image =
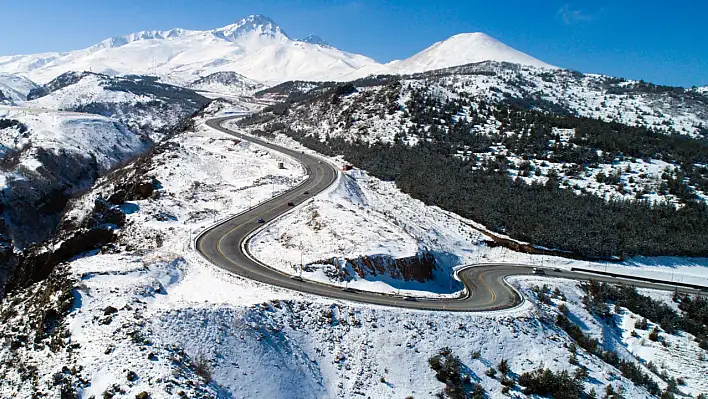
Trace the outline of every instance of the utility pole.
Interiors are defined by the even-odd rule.
[[[300,253],[301,257],[300,268],[300,277],[302,277],[302,273],[304,268],[303,255],[303,250],[302,239],[300,239]]]

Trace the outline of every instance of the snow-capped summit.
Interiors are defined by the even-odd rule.
[[[329,43],[317,35],[312,34],[298,41],[300,41],[306,43],[314,44],[324,46],[331,46]]]
[[[237,40],[242,37],[252,34],[260,36],[269,37],[273,39],[289,39],[287,34],[273,20],[266,16],[258,14],[254,14],[242,19],[235,23],[213,31],[214,35],[229,40]]]
[[[40,83],[45,83],[69,71],[88,71],[110,75],[121,75],[136,74],[157,76],[166,82],[185,86],[198,79],[219,72],[235,72],[256,81],[271,83],[278,83],[289,80],[336,80],[365,66],[379,64],[367,57],[342,51],[333,47],[290,39],[283,29],[271,19],[262,15],[251,15],[232,24],[216,29],[203,31],[179,29],[164,31],[144,31],[109,39],[86,49],[62,53],[51,53],[17,56],[0,57],[0,72],[23,74]]]
[[[248,41],[249,38],[266,38],[278,42],[283,42],[289,40],[287,34],[271,19],[262,15],[251,15],[232,24],[216,29],[209,31],[196,31],[177,28],[165,31],[152,30],[148,31],[142,31],[123,36],[114,37],[105,40],[90,48],[96,51],[106,48],[114,48],[121,47],[136,41],[149,40],[163,40],[176,39],[189,36],[202,36],[209,33],[220,39],[235,42],[239,41],[241,42]],[[255,45],[263,45],[263,43],[259,43]]]
[[[387,66],[397,73],[414,73],[485,61],[494,61],[507,62],[543,68],[557,68],[514,49],[482,32],[458,34],[434,44],[416,55],[404,60],[390,62]]]

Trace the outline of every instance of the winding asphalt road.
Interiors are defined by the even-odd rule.
[[[196,248],[206,258],[217,266],[240,276],[268,284],[320,296],[378,305],[412,309],[447,311],[485,311],[509,308],[522,304],[523,297],[505,282],[505,277],[533,274],[533,267],[528,265],[498,264],[473,265],[458,272],[458,276],[467,289],[461,298],[441,299],[414,298],[360,291],[346,290],[340,287],[304,280],[295,279],[260,262],[249,254],[247,243],[251,236],[265,224],[257,222],[261,218],[267,223],[292,209],[289,202],[296,206],[330,187],[337,179],[337,170],[330,164],[310,155],[283,147],[255,138],[237,133],[222,126],[223,122],[236,117],[230,116],[207,121],[207,125],[217,130],[286,155],[301,162],[307,170],[308,178],[299,186],[230,219],[223,221],[200,234],[196,239]],[[545,269],[546,276],[585,280],[591,279],[613,283],[624,283],[641,287],[674,291],[676,287],[665,284],[650,283],[634,280],[567,271],[557,271]],[[696,293],[697,290],[678,287],[679,292]]]

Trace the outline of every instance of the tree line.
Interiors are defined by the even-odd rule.
[[[522,180],[510,177],[507,172],[488,168],[475,168],[469,162],[450,155],[450,148],[440,143],[421,142],[414,146],[399,144],[352,142],[339,138],[330,138],[325,141],[290,130],[285,131],[311,149],[329,155],[344,155],[349,162],[383,180],[394,181],[402,191],[430,205],[435,205],[481,223],[493,230],[541,246],[575,252],[584,256],[595,257],[645,255],[708,256],[708,206],[700,202],[692,202],[679,209],[667,204],[651,204],[645,201],[629,200],[605,200],[590,194],[577,195],[554,184],[528,184]]]

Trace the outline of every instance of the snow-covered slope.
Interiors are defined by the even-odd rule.
[[[0,57],[0,71],[14,73],[23,72],[38,82],[44,83],[67,71],[90,71],[108,74],[144,74],[161,76],[166,81],[181,84],[189,83],[201,77],[220,71],[232,71],[260,81],[277,82],[298,79],[330,80],[376,62],[368,57],[345,52],[332,47],[292,40],[268,17],[253,15],[225,27],[209,31],[195,31],[180,29],[165,31],[146,31],[109,39],[89,48],[72,52]]]
[[[512,48],[501,42],[481,32],[465,33],[453,36],[446,40],[438,42],[419,53],[407,59],[388,63],[386,67],[392,72],[403,74],[415,73],[486,61],[496,61],[513,63],[543,68],[556,68],[548,64]]]
[[[136,76],[114,77],[92,73],[70,73],[62,75],[30,93],[32,100],[24,103],[25,106],[70,111],[88,112],[118,119],[133,130],[148,134],[155,139],[207,104],[209,100],[188,89],[157,82],[154,77]]]
[[[24,101],[31,90],[39,87],[29,79],[22,76],[0,73],[0,92],[2,92],[5,98],[12,102]]]
[[[116,120],[94,115],[60,112],[48,110],[0,106],[0,216],[0,295],[7,276],[7,272],[13,268],[16,260],[13,255],[33,242],[40,242],[55,228],[65,204],[71,196],[89,187],[100,174],[133,157],[146,151],[151,145],[150,140],[127,129]]]
[[[196,90],[233,95],[251,94],[266,87],[262,84],[246,77],[235,72],[228,72],[217,72],[199,79],[189,84],[188,87]]]
[[[16,150],[21,151],[18,161],[20,165],[24,165],[26,170],[35,170],[43,165],[33,158],[37,153],[26,147],[39,148],[57,153],[72,153],[89,158],[93,158],[100,172],[107,170],[127,157],[144,150],[147,143],[146,139],[130,131],[113,119],[95,115],[16,107],[0,107],[0,118],[16,120],[27,126],[26,131],[22,132],[11,129],[4,129],[0,138],[0,157]]]

